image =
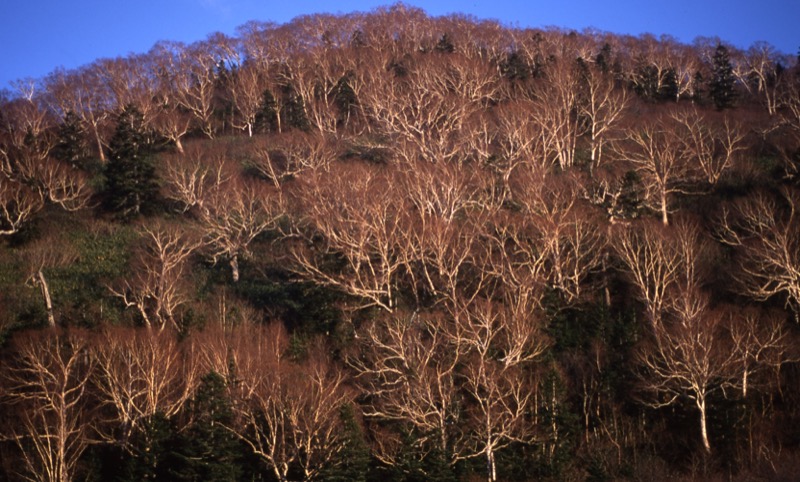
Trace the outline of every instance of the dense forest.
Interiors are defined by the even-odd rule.
[[[796,59],[760,42],[743,51],[718,39],[699,38],[689,46],[672,38],[510,27],[461,15],[430,17],[415,7],[397,4],[362,14],[301,16],[286,24],[247,22],[231,37],[216,33],[193,45],[161,41],[150,50],[18,82],[0,98],[0,480],[68,481],[507,480],[795,480],[800,478],[800,128],[800,68]]]

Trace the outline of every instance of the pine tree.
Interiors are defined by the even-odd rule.
[[[54,150],[54,156],[58,159],[68,163],[74,167],[80,167],[80,163],[86,156],[87,150],[84,141],[84,130],[80,123],[79,117],[73,112],[69,111],[64,117],[63,121],[58,130],[58,138],[56,146]]]
[[[345,446],[338,456],[340,463],[323,471],[320,478],[328,482],[366,482],[370,461],[369,450],[361,427],[356,419],[353,407],[349,405],[344,405],[341,410],[341,415],[345,437]]]
[[[261,132],[263,133],[280,131],[277,103],[273,94],[268,88],[262,93],[262,100],[255,118],[255,128],[257,132]]]
[[[455,47],[449,35],[445,32],[440,38],[435,47],[435,51],[441,53],[452,53],[455,51]]]
[[[192,422],[189,428],[181,433],[174,441],[172,450],[168,457],[168,463],[171,480],[199,482],[204,481],[213,481],[222,482],[239,480],[241,469],[239,462],[243,449],[236,438],[228,428],[233,422],[233,413],[226,392],[227,385],[225,379],[215,372],[210,372],[202,378],[196,394],[190,405],[189,410]]]
[[[735,101],[736,93],[734,88],[735,80],[728,50],[724,45],[718,44],[713,56],[712,75],[709,86],[709,94],[716,107],[720,110],[732,107]]]
[[[124,218],[131,218],[153,210],[157,201],[158,193],[158,185],[154,166],[150,154],[150,150],[144,130],[142,114],[133,106],[126,106],[120,115],[115,132],[110,142],[110,154],[106,172],[106,198],[108,208]]]

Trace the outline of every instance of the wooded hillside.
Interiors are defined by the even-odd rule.
[[[613,480],[798,478],[800,431],[800,218],[800,65],[762,42],[743,51],[714,38],[685,45],[672,38],[516,28],[458,15],[435,17],[398,3],[366,14],[304,16],[282,25],[251,21],[232,38],[216,33],[193,45],[162,41],[151,50],[25,81],[0,99],[0,480],[362,480]]]

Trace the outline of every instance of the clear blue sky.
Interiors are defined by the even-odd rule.
[[[228,0],[0,0],[0,88],[8,87],[11,80],[27,77],[41,78],[57,67],[75,68],[99,58],[146,52],[157,40],[197,41],[216,31],[233,35],[236,27],[250,20],[286,22],[299,15],[317,12],[341,13],[370,10],[394,1]],[[670,34],[685,42],[690,42],[697,36],[717,36],[739,47],[746,47],[758,40],[767,41],[785,53],[796,54],[800,45],[800,0],[546,0],[436,1],[408,0],[406,4],[423,8],[431,16],[457,12],[498,20],[507,25],[526,27],[554,26],[577,29],[592,27],[605,31],[637,35],[641,33]]]

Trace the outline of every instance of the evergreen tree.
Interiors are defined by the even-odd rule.
[[[712,75],[709,86],[709,94],[716,107],[720,110],[732,107],[735,101],[736,93],[734,88],[735,80],[728,50],[724,45],[718,44],[713,56]]]
[[[441,53],[452,53],[455,51],[455,47],[449,35],[445,32],[440,38],[435,47],[435,51]]]
[[[239,459],[244,450],[228,428],[233,420],[233,413],[226,392],[227,385],[223,377],[215,372],[211,372],[203,377],[194,398],[190,404],[189,411],[192,422],[188,429],[182,432],[173,442],[173,446],[168,458],[169,471],[171,480],[199,482],[210,481],[222,482],[239,480],[241,469]]]
[[[284,86],[284,99],[285,97],[284,107],[281,112],[283,117],[282,124],[290,128],[295,128],[301,130],[308,130],[310,127],[310,123],[306,114],[304,98],[297,93],[293,86],[288,84]]]
[[[120,474],[117,478],[118,482],[131,482],[147,480],[162,480],[167,476],[166,447],[171,437],[174,436],[170,422],[162,414],[157,413],[144,421],[141,429],[135,433],[129,442],[129,452],[119,465]]]
[[[341,415],[345,437],[345,446],[338,457],[341,462],[322,472],[320,479],[329,482],[366,482],[370,463],[369,449],[366,443],[362,429],[357,421],[352,405],[344,405],[341,410]]]
[[[358,99],[355,92],[350,85],[350,72],[339,79],[335,88],[334,101],[339,112],[338,119],[339,124],[346,124],[348,120],[357,114]]]
[[[144,130],[142,115],[135,106],[126,106],[120,115],[115,132],[110,142],[110,154],[106,172],[106,199],[108,208],[124,218],[128,218],[152,211],[156,203],[158,195],[158,186],[154,165],[150,156],[150,150]]]
[[[68,163],[74,167],[80,167],[81,160],[85,158],[87,151],[84,142],[84,137],[85,133],[78,116],[70,110],[64,117],[63,121],[58,130],[58,138],[56,146],[54,150],[54,156],[58,159]]]
[[[604,44],[595,58],[595,62],[603,73],[608,73],[611,67],[610,63],[612,59],[612,52],[610,44],[604,42]]]
[[[257,132],[274,132],[279,130],[279,124],[277,104],[276,100],[272,92],[268,89],[266,89],[263,94],[261,103],[255,117],[255,128]]]
[[[517,80],[524,81],[530,76],[531,72],[525,61],[522,54],[515,50],[505,56],[507,57],[500,63],[500,71],[503,76],[509,80],[513,81]]]
[[[662,85],[658,92],[660,100],[669,101],[675,101],[678,97],[679,88],[677,75],[674,69],[671,68],[666,71]]]

